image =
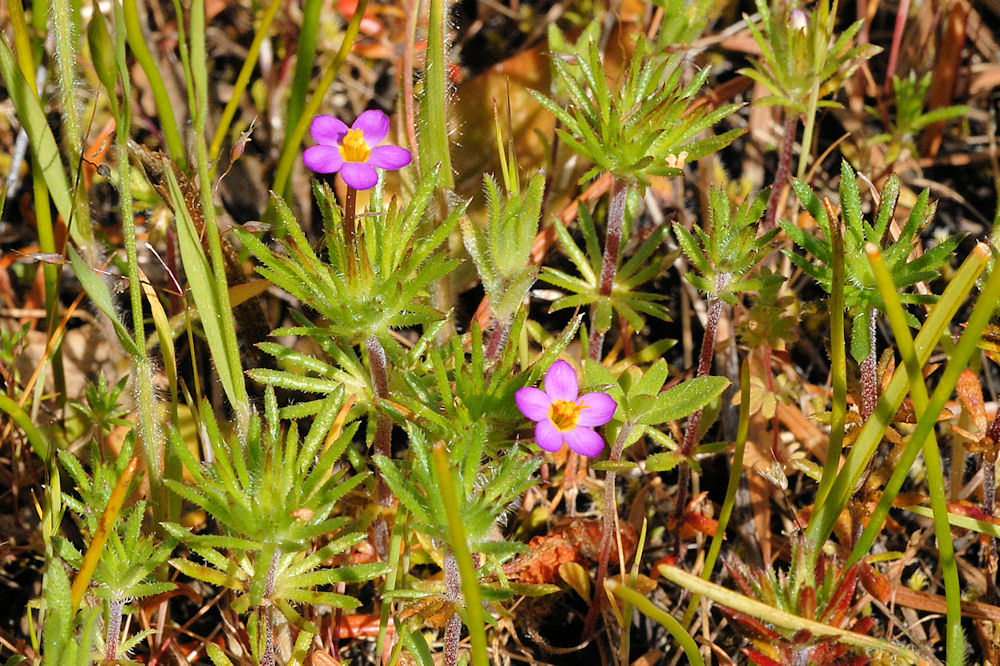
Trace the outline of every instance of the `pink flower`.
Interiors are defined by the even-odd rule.
[[[518,407],[524,416],[536,422],[535,435],[536,442],[542,449],[552,452],[558,451],[564,444],[580,455],[591,457],[599,455],[604,447],[604,440],[592,428],[609,423],[617,408],[617,403],[606,393],[594,392],[578,397],[579,387],[576,373],[566,361],[558,360],[545,372],[544,391],[533,387],[526,387],[516,391],[515,398]]]
[[[339,171],[345,183],[356,190],[368,190],[376,185],[378,177],[374,168],[396,170],[408,165],[412,159],[410,152],[406,149],[390,145],[379,145],[386,138],[389,128],[389,118],[379,110],[368,110],[361,113],[349,129],[344,122],[332,116],[322,115],[315,117],[309,130],[318,144],[305,150],[303,161],[308,168],[318,173],[334,173]]]

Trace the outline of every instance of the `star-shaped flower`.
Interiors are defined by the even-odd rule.
[[[380,110],[368,110],[361,113],[349,129],[344,122],[332,116],[321,115],[314,118],[310,128],[311,135],[318,144],[307,149],[304,153],[303,161],[306,166],[317,173],[334,173],[339,171],[345,183],[356,190],[366,190],[374,187],[378,179],[375,168],[394,170],[407,166],[412,160],[410,152],[403,148],[390,145],[380,145],[389,132],[389,118]]]
[[[578,397],[579,387],[575,371],[566,361],[558,360],[545,372],[544,391],[533,387],[524,387],[516,392],[515,399],[519,410],[528,418],[536,422],[535,435],[536,442],[542,449],[552,452],[558,451],[564,444],[580,455],[594,457],[600,454],[606,442],[592,429],[610,421],[617,408],[615,400],[605,393],[594,392]]]

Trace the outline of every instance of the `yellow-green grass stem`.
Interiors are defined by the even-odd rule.
[[[218,156],[223,141],[227,134],[238,107],[243,94],[246,89],[258,60],[261,47],[278,9],[282,5],[282,0],[271,0],[263,15],[240,71],[234,85],[231,97],[224,109],[209,147],[208,153],[210,162],[214,163]]]
[[[236,414],[239,432],[246,433],[249,422],[249,403],[230,300],[228,283],[212,192],[208,152],[205,137],[205,131],[208,103],[205,32],[205,11],[204,0],[196,0],[191,3],[189,43],[192,81],[196,103],[194,114],[194,143],[196,167],[199,178],[205,238],[207,238],[214,278],[213,291],[218,308],[216,312],[199,312],[202,317],[215,317],[218,322],[226,355],[225,359],[213,358],[220,373],[228,373],[231,393],[228,397]]]
[[[476,666],[488,666],[487,644],[482,614],[481,598],[476,570],[469,550],[451,469],[447,457],[447,453],[443,445],[436,445],[433,450],[434,463],[449,530],[450,546],[458,567],[465,606],[464,618],[469,632],[472,649],[472,663]]]
[[[790,631],[806,631],[815,638],[828,638],[869,651],[878,651],[893,655],[907,663],[915,664],[920,663],[916,654],[907,649],[877,638],[808,619],[785,611],[716,584],[674,566],[660,565],[657,570],[667,580],[693,593],[700,594],[723,606],[760,620],[768,624]]]
[[[71,588],[71,604],[74,611],[78,608],[99,561],[105,545],[124,504],[130,486],[138,469],[138,458],[133,455],[115,486],[101,516],[96,530],[93,535]]]
[[[684,651],[689,663],[693,666],[704,666],[704,661],[699,653],[697,644],[694,639],[685,629],[683,625],[667,612],[657,606],[641,593],[614,580],[608,579],[604,585],[616,596],[631,604],[642,613],[660,624],[671,634]]]
[[[147,77],[155,106],[159,117],[159,126],[162,132],[168,153],[181,169],[186,169],[187,165],[186,155],[171,100],[158,65],[147,45],[147,39],[141,27],[136,0],[122,0],[125,33],[131,52]],[[184,21],[178,21],[179,26]]]
[[[882,396],[872,416],[862,429],[835,480],[829,494],[824,502],[815,506],[807,528],[807,539],[818,544],[824,543],[833,531],[833,526],[844,509],[868,463],[883,438],[884,433],[907,393],[908,381],[905,370],[900,368],[896,372]],[[975,285],[977,279],[985,268],[990,257],[990,249],[984,244],[978,244],[955,273],[938,302],[930,311],[914,342],[915,352],[920,363],[925,363],[957,311]]]
[[[880,499],[879,504],[848,560],[848,567],[864,556],[881,530],[882,523],[908,472],[918,450],[923,450],[930,500],[946,594],[947,658],[948,666],[960,666],[964,660],[965,637],[961,629],[961,590],[948,516],[941,459],[933,427],[960,374],[975,351],[979,334],[986,324],[993,305],[1000,294],[1000,275],[994,273],[980,297],[966,330],[934,394],[935,400],[929,401],[926,385],[895,285],[878,248],[870,243],[865,250],[909,381],[917,425],[890,481]],[[968,336],[976,316],[983,321],[974,338]]]
[[[841,225],[828,200],[824,200],[830,229],[832,278],[829,303],[830,315],[830,349],[832,398],[829,436],[825,462],[814,502],[816,506],[824,503],[837,476],[842,451],[847,409],[847,379],[845,321],[845,253]]]

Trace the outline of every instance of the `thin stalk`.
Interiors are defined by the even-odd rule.
[[[697,433],[703,412],[700,408],[689,419],[680,451],[683,458],[678,470],[678,493],[673,516],[680,521],[687,503],[688,489],[691,479],[691,468],[685,459],[693,454],[697,444]],[[723,301],[714,295],[710,300],[702,346],[700,353],[696,377],[706,376],[710,372],[718,324],[722,309]],[[721,272],[716,278],[716,288],[721,289],[728,281],[729,275]],[[680,544],[680,530],[678,528],[675,542],[678,549]]]
[[[446,16],[445,0],[430,0],[423,92],[421,96],[420,111],[421,121],[418,125],[420,173],[427,173],[439,165],[439,185],[446,190],[455,186],[450,157],[446,108],[448,97],[447,91],[445,46]]]
[[[832,279],[829,304],[830,312],[830,347],[832,399],[830,429],[826,457],[814,504],[820,507],[825,501],[837,475],[842,451],[847,409],[846,356],[846,340],[844,331],[845,319],[844,315],[845,303],[844,299],[845,275],[843,233],[839,217],[830,213],[829,201],[825,201],[830,225]]]
[[[73,12],[69,0],[51,0],[50,5],[52,16],[58,74],[57,78],[62,110],[61,116],[71,172],[70,183],[77,181],[76,174],[81,167],[79,157],[83,154],[83,149],[75,88],[76,79],[74,67],[79,46],[78,26],[74,24],[74,17],[79,21],[78,12]],[[76,189],[72,192],[73,216],[79,230],[79,236],[84,242],[85,246],[81,248],[84,257],[93,261],[92,250],[93,235],[89,212],[81,190]]]
[[[814,83],[811,90],[802,141],[802,149],[799,156],[797,172],[797,178],[802,181],[805,177],[807,161],[811,153],[819,94],[819,80],[814,78]]]
[[[105,633],[105,642],[106,646],[105,655],[106,662],[114,662],[118,656],[118,649],[121,630],[121,623],[124,600],[116,598],[109,601],[107,627]]]
[[[384,349],[376,336],[370,335],[365,342],[368,355],[374,395],[377,401],[382,400],[388,397],[388,381],[387,358]],[[376,455],[391,457],[391,438],[392,420],[388,414],[380,413],[377,422],[373,448]],[[380,476],[379,483],[379,505],[386,507],[391,506],[391,494],[384,480]]]
[[[606,238],[602,261],[602,266],[599,282],[599,295],[606,298],[611,296],[618,264],[624,223],[625,206],[627,199],[629,188],[625,181],[612,176],[611,195],[608,213]],[[592,328],[589,343],[588,357],[595,361],[600,361],[606,331],[600,330],[592,318],[591,324]]]
[[[740,417],[726,494],[719,516],[716,531],[705,559],[701,576],[705,580],[710,580],[725,536],[726,529],[734,508],[736,495],[742,475],[745,446],[748,438],[750,417],[749,411],[750,401],[750,363],[744,358],[740,373]],[[695,594],[690,601],[681,624],[685,627],[689,626],[702,596]]]
[[[33,178],[33,198],[36,203],[35,207],[36,227],[40,253],[57,253],[49,199],[49,190],[35,151],[30,151],[31,172],[37,176]],[[21,0],[11,0],[9,13],[14,31],[15,46],[18,65],[34,96],[38,98],[38,83],[36,79],[34,62],[28,37],[31,33],[26,24]],[[58,292],[59,270],[57,265],[45,263],[42,267],[45,296],[45,306],[48,338],[51,340],[58,322]],[[61,344],[52,350],[53,373],[60,406],[64,404],[66,398],[61,349]]]
[[[282,0],[271,0],[263,15],[240,71],[234,84],[232,95],[221,116],[209,148],[209,158],[213,163],[218,156],[221,145],[228,131],[257,62],[263,41],[278,9],[282,5]]]
[[[353,284],[357,276],[356,259],[356,191],[353,187],[348,186],[346,192],[345,199],[343,223],[346,249],[347,255],[347,276],[348,284]]]
[[[785,111],[786,116],[783,128],[782,141],[779,154],[779,159],[764,218],[760,228],[760,233],[765,233],[774,227],[781,196],[786,187],[790,172],[790,166],[798,121],[798,115],[787,109]]]
[[[308,95],[308,88],[311,78],[315,57],[318,32],[323,0],[304,0],[302,8],[302,20],[298,40],[295,69],[289,92],[285,123],[286,128],[296,126],[302,114],[304,103]]]
[[[139,433],[148,473],[154,518],[158,521],[171,518],[169,508],[172,503],[165,497],[163,453],[163,442],[157,416],[156,401],[151,362],[145,354],[145,324],[143,314],[141,280],[137,251],[132,190],[131,162],[124,157],[119,160],[118,179],[116,185],[120,201],[119,205],[126,254],[128,282],[134,340],[138,351],[133,360],[135,373],[134,387],[138,411]],[[122,99],[116,120],[116,143],[119,156],[127,156],[131,117],[131,91],[129,78],[125,76],[126,36],[123,27],[126,20],[120,7],[115,5],[115,55],[119,70]]]
[[[341,45],[333,60],[328,67],[290,133],[286,134],[275,176],[273,191],[287,195],[291,172],[299,148],[311,122],[322,104],[326,93],[338,74],[353,46],[360,28],[360,24],[370,0],[358,0],[356,9],[345,31]]]
[[[123,0],[122,4],[124,20],[118,27],[124,26],[124,32],[133,55],[147,77],[159,119],[158,125],[162,132],[168,153],[173,161],[184,171],[187,167],[187,158],[170,97],[160,71],[160,67],[149,50],[146,37],[141,27],[137,5],[137,0]]]
[[[376,403],[388,397],[388,381],[387,358],[383,347],[373,334],[366,339],[366,345],[373,388]],[[376,417],[376,428],[373,440],[373,449],[375,454],[391,458],[391,442],[392,420],[387,413],[379,411]],[[380,558],[384,560],[388,555],[389,543],[389,529],[384,517],[380,515],[374,522],[374,546]],[[380,507],[387,509],[391,507],[393,502],[392,492],[380,472],[377,477],[377,500]]]
[[[861,377],[861,405],[860,413],[862,422],[866,422],[873,412],[878,400],[877,360],[876,339],[877,332],[876,325],[876,312],[874,308],[868,308],[866,315],[868,319],[869,339],[869,354],[862,361],[860,365]]]
[[[604,500],[600,554],[593,598],[583,628],[581,640],[587,640],[592,634],[603,603],[604,596],[603,592],[613,540],[615,517],[617,513],[616,494],[616,471],[608,470],[605,475]],[[631,422],[626,422],[622,426],[610,453],[609,458],[610,462],[619,462],[626,442],[634,426]]]
[[[447,621],[445,629],[443,659],[445,666],[458,666],[458,652],[461,634],[462,619],[457,613],[453,613]],[[462,603],[461,580],[457,563],[453,554],[447,553],[444,560],[445,596],[448,601],[459,607]]]
[[[196,101],[194,120],[194,143],[197,171],[200,185],[199,189],[205,224],[205,232],[208,242],[214,277],[214,289],[219,306],[217,315],[227,354],[232,383],[235,393],[232,406],[237,417],[237,428],[240,433],[246,433],[250,417],[248,397],[229,296],[229,288],[212,193],[209,161],[205,137],[205,129],[208,105],[205,39],[205,25],[204,0],[195,0],[191,3],[190,22],[190,51],[192,80]]]
[[[700,654],[697,642],[671,614],[661,609],[652,602],[643,594],[618,582],[608,582],[608,587],[612,593],[631,604],[642,613],[660,624],[667,629],[683,650],[691,666],[704,666],[704,661]]]
[[[941,459],[933,427],[939,414],[956,383],[945,380],[951,374],[956,380],[976,348],[975,341],[963,336],[934,396],[936,400],[930,401],[913,342],[895,286],[878,248],[870,243],[866,248],[866,254],[885,306],[885,311],[910,382],[910,391],[918,424],[907,449],[913,449],[915,458],[916,442],[923,450],[930,502],[932,507],[940,563],[945,586],[947,626],[947,662],[949,666],[959,666],[964,663],[964,635],[961,629],[961,590],[948,516]],[[994,286],[994,297],[985,301],[987,290],[983,292],[972,318],[981,313],[981,305],[988,305],[991,310],[1000,292],[1000,275],[994,273],[987,287]],[[861,549],[866,540],[859,540],[846,565],[845,570],[863,557],[870,544]],[[865,532],[872,541],[881,529],[882,519],[876,521],[874,515]],[[878,506],[890,503],[899,490],[887,488]],[[892,478],[906,477],[898,472],[908,472],[911,464],[901,462]],[[969,348],[969,357],[964,359],[960,368],[956,362],[964,348]],[[946,392],[941,390],[942,385],[948,387]]]
[[[452,474],[444,446],[438,443],[433,450],[434,462],[449,529],[450,546],[459,571],[465,614],[465,621],[469,631],[472,653],[472,663],[476,666],[489,666],[486,638],[482,614],[481,598],[477,573],[469,550]]]

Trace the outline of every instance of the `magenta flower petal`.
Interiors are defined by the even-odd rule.
[[[387,116],[382,112],[378,110],[367,110],[360,114],[352,126],[352,129],[361,130],[364,138],[369,147],[374,147],[381,143],[387,136],[390,124]]]
[[[580,413],[577,421],[578,425],[583,426],[590,427],[603,425],[609,422],[613,416],[617,408],[617,404],[615,400],[605,393],[594,392],[585,394],[581,399],[583,407]]]
[[[562,437],[569,448],[579,454],[588,457],[595,457],[601,453],[605,444],[603,438],[592,429],[584,427],[579,427],[562,433]]]
[[[552,400],[575,401],[578,395],[578,383],[575,370],[566,361],[557,360],[546,373],[544,383],[544,390]]]
[[[346,184],[356,190],[366,190],[374,187],[378,179],[377,175],[373,167],[367,163],[345,162],[340,171],[343,179]]]
[[[407,165],[412,161],[412,157],[409,151],[400,147],[389,145],[379,146],[372,149],[368,162],[373,166],[381,169],[394,170],[399,169]]]
[[[318,173],[333,173],[339,171],[344,164],[339,147],[324,145],[317,145],[306,149],[303,156],[303,161],[306,167]]]
[[[317,143],[332,146],[338,146],[348,131],[348,126],[340,120],[330,115],[319,115],[314,118],[310,127],[310,132],[313,138]]]
[[[518,407],[522,414],[529,419],[535,421],[542,421],[547,419],[550,406],[552,401],[545,392],[533,387],[525,387],[515,392],[515,399]]]
[[[562,448],[564,435],[570,433],[562,433],[547,419],[537,422],[535,429],[535,436],[536,442],[540,448],[550,452],[554,452],[558,451]]]

